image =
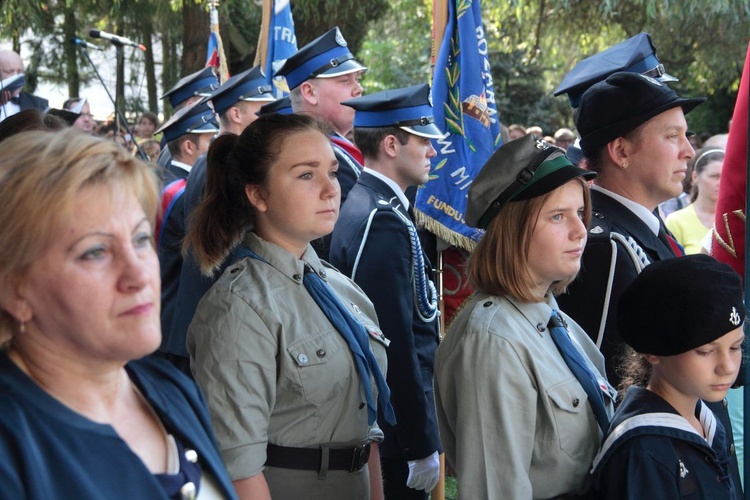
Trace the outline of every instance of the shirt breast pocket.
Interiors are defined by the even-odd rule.
[[[551,402],[551,406],[556,428],[556,433],[561,450],[572,458],[585,458],[592,443],[597,443],[596,429],[592,429],[591,420],[588,415],[588,396],[576,378],[572,378],[548,388],[547,395]]]
[[[344,340],[334,329],[315,336],[306,338],[296,342],[288,347],[287,351],[297,371],[298,381],[302,390],[305,400],[315,405],[321,405],[340,396],[353,377],[358,382],[354,367],[352,357]]]

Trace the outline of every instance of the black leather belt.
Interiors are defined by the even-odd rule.
[[[267,447],[267,459],[265,465],[273,467],[290,469],[319,471],[324,475],[325,470],[345,470],[352,472],[362,469],[369,460],[370,448],[370,441],[356,447],[330,448],[323,446],[316,448],[299,448],[274,445],[269,443]]]

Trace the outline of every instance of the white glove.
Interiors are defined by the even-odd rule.
[[[425,458],[413,461],[408,461],[409,474],[407,480],[406,485],[411,488],[418,490],[423,490],[427,492],[433,491],[439,480],[440,468],[438,452],[436,451],[429,456]]]

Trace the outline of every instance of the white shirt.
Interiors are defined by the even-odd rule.
[[[406,210],[410,209],[409,208],[410,204],[404,192],[397,183],[388,177],[381,173],[367,167],[365,167],[364,170],[375,177],[381,180],[389,186],[396,195]]]
[[[173,159],[172,161],[172,165],[173,165],[184,170],[189,173],[191,172],[192,166],[179,161]]]
[[[591,189],[598,191],[618,201],[632,212],[647,225],[654,235],[658,236],[660,226],[659,219],[647,208],[631,200],[599,186],[595,184],[591,185]]]

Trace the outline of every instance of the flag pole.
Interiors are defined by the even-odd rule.
[[[265,70],[268,56],[269,43],[268,43],[270,32],[269,34],[273,5],[273,0],[263,0],[262,5],[262,13],[261,24],[256,53],[254,61],[254,66],[259,64],[261,68]]]
[[[217,52],[219,62],[218,73],[217,77],[222,84],[229,78],[229,71],[220,34],[219,17],[218,10],[219,4],[219,0],[209,0],[208,4],[209,8],[210,32],[216,34]]]
[[[430,59],[433,79],[438,55],[445,31],[445,27],[447,23],[448,9],[447,0],[433,0],[433,19],[432,32],[431,55]],[[444,273],[444,266],[443,251],[442,249],[437,252],[437,284],[439,315],[439,329],[441,337],[445,334],[445,316],[444,283],[443,279]],[[445,453],[439,454],[440,473],[438,483],[431,493],[430,498],[433,500],[445,500],[445,478],[446,472]]]

